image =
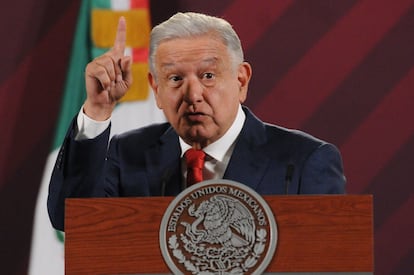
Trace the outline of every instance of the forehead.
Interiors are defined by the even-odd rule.
[[[230,62],[230,56],[227,48],[221,40],[211,35],[206,35],[202,36],[189,38],[180,38],[168,40],[163,42],[158,46],[155,57],[156,66],[163,68],[174,67],[189,64],[202,64],[209,65]]]

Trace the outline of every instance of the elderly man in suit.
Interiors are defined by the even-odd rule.
[[[230,24],[223,19],[196,13],[179,13],[152,29],[151,35],[148,79],[155,95],[157,106],[163,110],[168,122],[134,130],[112,138],[108,147],[111,115],[117,102],[125,93],[132,82],[131,71],[131,58],[124,55],[126,28],[124,18],[120,19],[114,46],[111,50],[88,64],[85,71],[87,97],[82,109],[72,123],[60,151],[53,172],[49,189],[48,208],[52,223],[57,229],[64,230],[64,199],[69,197],[140,196],[174,196],[186,188],[188,175],[185,157],[188,150],[202,153],[203,165],[200,179],[229,179],[245,184],[261,194],[322,194],[345,193],[345,185],[341,156],[335,146],[296,130],[291,130],[262,122],[246,107],[242,105],[246,99],[252,68],[244,59],[240,40]]]

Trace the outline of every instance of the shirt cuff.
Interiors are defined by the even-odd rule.
[[[75,140],[77,140],[92,139],[98,136],[102,133],[109,127],[110,123],[111,117],[104,121],[97,121],[92,119],[86,115],[83,111],[83,105],[82,107],[78,114],[77,119],[78,131],[75,137]]]

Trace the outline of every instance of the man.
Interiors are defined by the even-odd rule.
[[[174,196],[186,188],[187,166],[183,156],[189,148],[204,151],[203,180],[225,178],[246,184],[261,194],[323,194],[344,192],[345,181],[340,154],[334,146],[301,132],[263,123],[241,104],[245,101],[252,72],[251,66],[244,60],[239,38],[227,21],[218,18],[195,13],[178,13],[152,30],[150,45],[150,63],[149,82],[154,92],[157,105],[164,113],[169,123],[150,126],[113,137],[108,150],[110,116],[116,104],[132,83],[130,57],[124,56],[126,25],[124,18],[120,19],[113,49],[89,63],[85,71],[87,98],[78,116],[72,123],[60,151],[52,176],[49,190],[48,209],[52,223],[57,229],[64,230],[64,199],[68,197],[137,196]]]

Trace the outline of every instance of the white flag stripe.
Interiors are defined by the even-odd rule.
[[[133,51],[132,53],[132,48],[130,47],[125,47],[124,54],[125,56],[129,56],[132,57]]]
[[[129,10],[130,8],[130,0],[111,0],[111,8],[114,10],[122,11],[125,10]]]
[[[50,223],[47,211],[47,199],[49,182],[52,170],[58,153],[58,149],[51,152],[47,160],[36,204],[34,218],[34,224],[33,228],[29,267],[29,275],[45,275],[45,270],[47,270],[47,274],[52,274],[56,275],[64,273],[64,244],[58,240],[55,230]]]
[[[111,135],[117,134],[133,129],[145,126],[151,123],[163,122],[165,121],[165,117],[162,111],[157,108],[152,90],[150,89],[148,99],[144,101],[140,101],[126,102],[119,104],[113,113],[111,121]]]

